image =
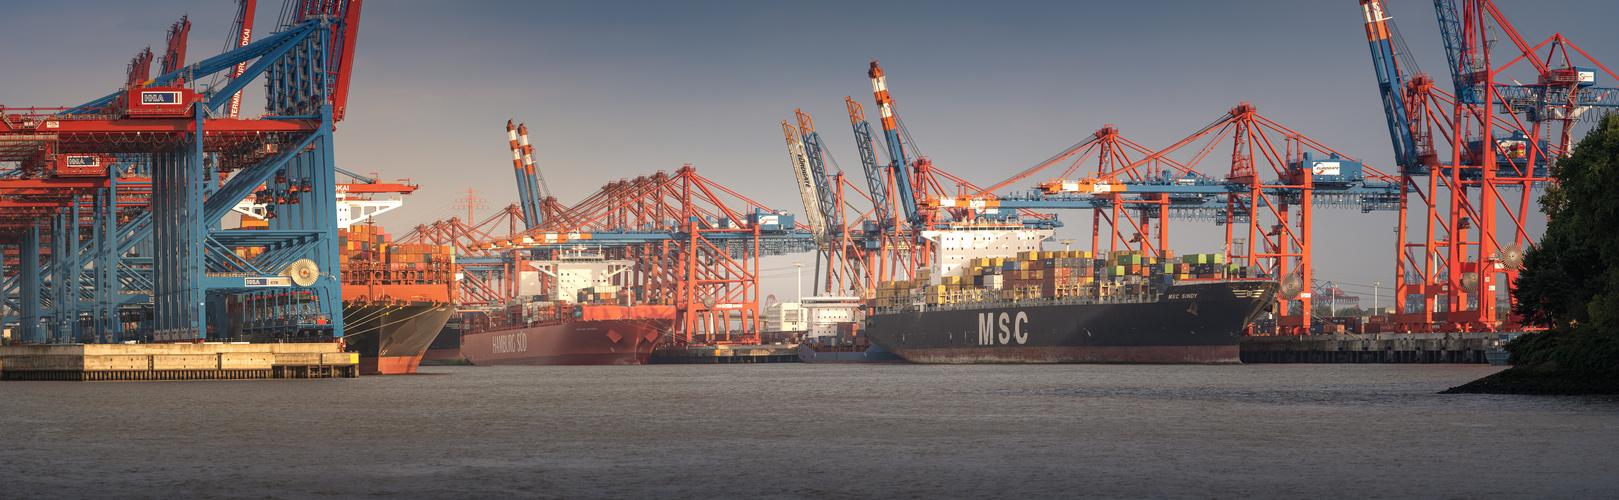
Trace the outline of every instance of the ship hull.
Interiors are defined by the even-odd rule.
[[[473,365],[633,365],[646,364],[654,348],[672,324],[670,319],[610,319],[606,320],[578,320],[549,325],[491,331],[464,335],[462,339],[461,352]]]
[[[1070,304],[1037,302],[988,304],[984,306],[877,314],[868,318],[867,336],[878,345],[913,363],[1240,363],[1238,343],[1244,327],[1253,321],[1274,297],[1274,281],[1221,281],[1175,284],[1156,302]]]
[[[360,372],[367,375],[388,374],[406,374],[415,372],[428,346],[439,333],[453,312],[453,306],[445,304],[413,303],[412,305],[345,305],[344,316],[345,342],[350,352],[357,352],[360,356]]]
[[[888,363],[899,364],[908,363],[905,359],[888,351],[880,346],[875,345],[863,347],[849,346],[822,347],[804,344],[799,346],[799,357],[802,362],[815,364],[856,363]]]
[[[461,330],[457,321],[452,319],[444,326],[425,351],[422,358],[422,362],[427,363],[450,364],[457,364],[464,363],[465,359],[461,352]]]

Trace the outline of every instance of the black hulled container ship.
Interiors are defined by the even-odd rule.
[[[454,313],[454,255],[452,246],[397,243],[382,228],[369,222],[371,217],[402,205],[398,196],[388,200],[374,199],[373,195],[392,193],[410,194],[418,188],[407,181],[392,183],[371,179],[362,183],[337,185],[338,256],[342,293],[345,352],[357,352],[361,374],[403,374],[415,372],[428,348]],[[236,205],[243,230],[264,230],[274,216],[274,204],[267,202],[276,197],[261,191]],[[254,334],[240,337],[251,342],[286,341],[273,334]],[[251,259],[263,252],[261,248],[236,248],[238,258]],[[368,223],[360,225],[355,218],[362,214]]]
[[[425,351],[453,314],[453,251],[451,247],[420,244],[396,244],[376,225],[356,225],[340,228],[338,241],[344,327],[343,350],[358,354],[360,374],[414,374]],[[288,340],[271,333],[251,333],[238,337],[249,342],[275,342]],[[262,218],[243,216],[241,228],[249,230],[267,227]],[[262,251],[256,248],[237,249],[238,257],[251,260]],[[235,331],[246,321],[242,309],[236,309]]]
[[[361,374],[415,374],[425,352],[454,312],[452,287],[454,272],[452,247],[422,244],[393,244],[391,237],[374,225],[353,225],[340,231],[339,241],[344,313],[346,351],[359,353]]]
[[[876,344],[914,363],[1238,363],[1239,341],[1246,326],[1259,317],[1275,299],[1276,282],[1262,277],[1254,269],[1226,264],[1221,254],[1150,257],[1137,252],[1114,252],[1103,259],[1084,251],[1040,251],[1040,242],[1048,238],[1051,231],[991,226],[974,226],[924,233],[935,245],[935,260],[912,281],[881,282],[866,322],[866,335]]]

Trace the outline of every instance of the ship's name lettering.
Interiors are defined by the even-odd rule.
[[[1018,344],[1025,344],[1028,339],[1028,317],[1025,312],[1019,311],[1014,314],[1003,312],[998,314],[994,313],[979,313],[978,324],[978,345],[1004,345],[1014,342]]]
[[[1198,293],[1185,293],[1183,294],[1169,294],[1167,297],[1168,300],[1196,299],[1198,297]]]
[[[520,352],[526,352],[527,339],[526,334],[520,333],[501,335],[497,336],[492,339],[492,352],[498,354]]]

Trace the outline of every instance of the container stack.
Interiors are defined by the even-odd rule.
[[[927,279],[913,280],[889,281],[879,282],[874,301],[875,307],[889,307],[907,304],[913,296],[916,291],[927,286]]]
[[[352,284],[446,284],[453,280],[454,249],[450,246],[411,243],[394,244],[390,235],[371,225],[356,225],[339,231],[339,263],[342,268],[343,283]]]
[[[1179,266],[1178,274],[1181,279],[1217,279],[1222,278],[1226,268],[1223,254],[1190,254],[1183,257]]]
[[[581,304],[626,304],[628,299],[629,290],[615,285],[598,285],[578,290],[575,302]]]
[[[1259,277],[1257,269],[1225,263],[1224,254],[1190,254],[1177,258],[1167,250],[1161,255],[1152,255],[1137,251],[1118,251],[1100,257],[1088,251],[1025,251],[1012,258],[978,258],[970,260],[960,276],[940,277],[938,285],[932,285],[925,275],[916,280],[879,282],[873,304],[875,308],[903,306],[920,300],[928,304],[940,305],[966,302],[1046,299],[1124,297],[1145,297],[1176,281]]]

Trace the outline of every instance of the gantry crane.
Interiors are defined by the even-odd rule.
[[[1531,47],[1489,0],[1435,0],[1435,8],[1454,93],[1448,94],[1436,88],[1433,78],[1418,71],[1383,0],[1359,1],[1402,182],[1396,261],[1395,322],[1399,331],[1483,331],[1521,328],[1513,318],[1497,311],[1497,302],[1510,291],[1526,246],[1533,246],[1527,227],[1534,189],[1551,181],[1547,166],[1568,152],[1573,123],[1591,109],[1619,107],[1619,90],[1595,86],[1596,68],[1616,76],[1559,33]],[[1489,49],[1497,32],[1507,35],[1518,54],[1505,64],[1497,64]],[[1532,68],[1533,80],[1526,85],[1503,73],[1521,61]],[[1571,49],[1597,68],[1576,67]],[[1561,125],[1557,142],[1545,140],[1555,121]],[[1518,190],[1517,204],[1507,204],[1503,191]],[[1513,236],[1498,235],[1501,225],[1509,225]],[[1438,152],[1435,139],[1451,150]]]
[[[107,96],[67,109],[0,109],[0,142],[28,147],[6,149],[0,160],[21,166],[0,174],[0,191],[58,203],[26,212],[9,211],[0,230],[0,244],[16,246],[20,266],[7,274],[3,310],[16,312],[20,342],[196,341],[224,335],[227,298],[274,305],[247,319],[285,339],[335,341],[342,337],[340,284],[336,276],[336,193],[331,124],[343,118],[361,1],[300,0],[289,4],[281,31],[197,63],[183,63],[189,23],[184,19],[170,31],[162,75],[145,79],[149,56],[137,57],[125,86]],[[260,188],[274,192],[278,216],[262,231],[221,231],[216,222]],[[223,109],[241,89],[262,75],[266,84],[266,119],[230,119]],[[290,280],[282,273],[300,259],[310,261],[329,274],[301,273]],[[199,80],[250,64],[222,86],[205,86]],[[232,250],[247,247],[262,250],[250,260]],[[222,184],[214,180],[215,171],[235,174]]]
[[[512,299],[524,293],[518,278],[525,272],[534,272],[540,291],[554,285],[533,262],[558,259],[567,252],[584,252],[607,258],[635,263],[613,279],[613,284],[635,292],[642,302],[677,306],[674,342],[682,344],[725,343],[758,344],[760,328],[759,258],[763,256],[808,251],[817,247],[812,233],[794,222],[792,215],[775,210],[701,176],[688,164],[671,175],[662,172],[609,184],[539,226],[513,235],[467,243],[465,248],[482,253],[476,256],[457,256],[456,265],[461,269],[475,268],[479,273],[467,293]]]

